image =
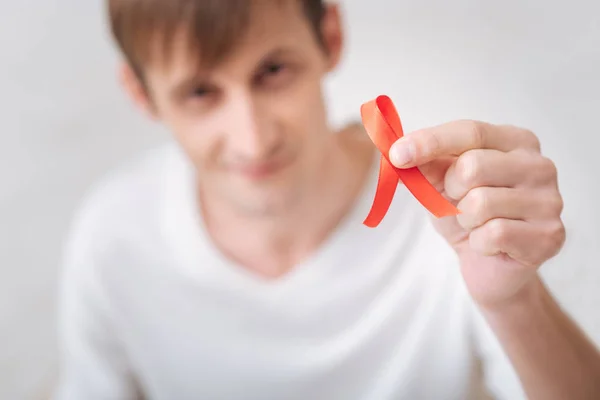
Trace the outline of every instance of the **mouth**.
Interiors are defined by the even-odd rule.
[[[232,170],[236,173],[249,180],[255,181],[264,180],[272,177],[281,172],[292,163],[292,159],[283,159],[281,160],[276,160],[242,165],[233,167]]]

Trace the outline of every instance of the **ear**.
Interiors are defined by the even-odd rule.
[[[151,119],[156,119],[156,114],[147,90],[137,75],[128,63],[122,62],[119,68],[119,79],[122,86],[127,94],[137,107]]]
[[[329,71],[330,71],[336,68],[340,62],[342,54],[344,41],[342,23],[340,10],[340,6],[335,3],[326,4],[326,10],[322,22],[322,32],[324,43],[328,52],[328,57],[329,61],[328,66]]]

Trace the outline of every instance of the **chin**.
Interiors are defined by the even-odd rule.
[[[249,216],[260,217],[271,217],[282,216],[291,211],[299,201],[300,197],[295,190],[280,190],[276,191],[270,190],[258,190],[263,193],[246,193],[242,195],[239,190],[235,195],[230,197],[232,206],[239,210],[240,212]]]

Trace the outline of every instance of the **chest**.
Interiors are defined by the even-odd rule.
[[[467,309],[450,254],[413,249],[387,254],[382,249],[379,261],[368,263],[358,257],[355,265],[343,259],[343,275],[334,268],[327,273],[296,277],[297,281],[256,290],[242,290],[236,285],[199,284],[170,276],[148,276],[144,286],[145,295],[131,296],[123,304],[125,341],[139,379],[152,399],[369,399],[465,398],[472,366]]]

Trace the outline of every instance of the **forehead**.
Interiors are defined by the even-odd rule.
[[[151,60],[144,68],[150,73],[168,75],[175,79],[194,73],[205,72],[232,67],[244,68],[258,62],[265,54],[276,50],[301,51],[316,46],[317,40],[297,0],[270,0],[268,1],[255,1],[245,18],[238,18],[226,25],[225,32],[212,34],[202,28],[200,33],[196,27],[181,23],[167,40],[159,32],[153,37],[154,43]],[[211,35],[208,37],[198,37],[200,34]]]

